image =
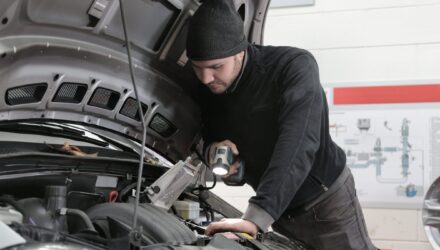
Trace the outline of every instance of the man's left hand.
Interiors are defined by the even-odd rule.
[[[222,220],[218,222],[214,222],[208,225],[207,229],[206,227],[205,235],[212,235],[219,232],[239,232],[246,233],[250,235],[255,238],[258,231],[257,225],[250,221],[241,219],[222,219]]]

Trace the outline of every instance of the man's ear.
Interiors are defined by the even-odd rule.
[[[246,52],[242,51],[235,56],[237,56],[237,60],[238,58],[241,62],[242,61],[244,57],[244,53]]]

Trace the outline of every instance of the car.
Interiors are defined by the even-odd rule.
[[[0,249],[309,249],[304,244],[274,232],[262,233],[255,238],[242,233],[226,233],[204,236],[205,227],[211,222],[225,218],[241,216],[241,212],[208,190],[212,188],[206,178],[216,179],[203,161],[201,155],[202,139],[200,110],[193,97],[198,84],[185,55],[186,35],[190,18],[203,1],[193,0],[56,0],[1,0],[0,6],[0,118]],[[237,10],[245,20],[245,30],[251,43],[261,43],[265,16],[269,5],[269,0],[235,0]]]

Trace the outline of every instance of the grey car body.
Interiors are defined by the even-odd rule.
[[[25,242],[6,242],[4,246],[20,249],[119,249],[128,248],[134,240],[130,238],[134,191],[137,178],[142,132],[141,118],[146,122],[146,153],[142,182],[143,191],[178,162],[200,150],[201,138],[200,134],[201,122],[199,109],[191,97],[197,83],[185,56],[185,44],[188,21],[201,2],[194,0],[124,0],[124,7],[131,52],[133,74],[142,108],[140,113],[131,78],[119,4],[118,0],[1,0],[0,6],[0,103],[0,222],[8,226],[9,233],[21,235]],[[250,239],[239,234],[234,241],[221,235],[210,237],[203,236],[204,221],[190,221],[182,219],[174,213],[152,205],[144,194],[135,194],[142,200],[138,210],[138,221],[142,228],[140,245],[152,249],[304,249],[303,245],[274,233],[268,233],[256,239]],[[180,198],[191,198],[212,214],[210,220],[241,215],[239,211],[206,190],[204,166],[196,180],[183,190]],[[250,42],[261,44],[265,16],[269,4],[269,0],[236,0],[235,4],[245,23],[245,31]]]

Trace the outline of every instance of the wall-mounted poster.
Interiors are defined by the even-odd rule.
[[[393,85],[371,86],[350,86],[327,88],[326,91],[329,103],[330,115],[330,130],[333,140],[345,151],[347,158],[347,165],[351,170],[355,178],[357,193],[362,204],[367,207],[391,207],[420,208],[423,202],[423,198],[429,186],[440,174],[440,84],[424,84],[422,85]]]

